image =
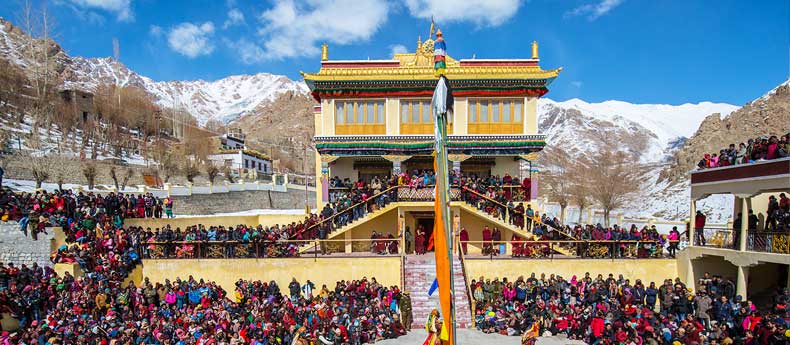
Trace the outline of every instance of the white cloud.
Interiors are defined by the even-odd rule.
[[[252,55],[256,61],[318,55],[320,53],[319,42],[325,42],[343,45],[368,40],[387,21],[390,3],[372,0],[276,0],[273,7],[263,12],[258,18],[261,24],[257,31],[260,38],[260,44],[249,42],[245,44],[237,44],[237,49],[246,48],[257,53]]]
[[[571,85],[577,88],[581,88],[583,84],[583,82],[581,81],[575,80],[570,82]]]
[[[244,38],[242,38],[237,41],[233,41],[226,39],[224,39],[225,44],[232,49],[236,51],[238,57],[243,63],[248,64],[252,64],[261,61],[265,59],[265,53],[263,49],[258,45]]]
[[[134,14],[131,8],[131,0],[68,0],[73,4],[83,9],[97,9],[112,13],[116,15],[118,21],[125,22],[129,22],[134,21]]]
[[[616,7],[623,3],[626,0],[598,0],[598,3],[590,3],[577,7],[570,11],[565,14],[566,17],[581,16],[587,16],[588,21],[593,21],[606,14]]]
[[[466,0],[462,1],[454,0],[405,0],[406,5],[411,15],[418,18],[429,19],[434,16],[438,24],[455,21],[465,21],[472,22],[480,26],[498,26],[514,16],[518,10],[522,2],[521,0]]]
[[[245,20],[244,14],[237,8],[233,8],[228,11],[227,16],[228,16],[227,20],[223,23],[223,29],[226,29],[232,26],[244,24]]]
[[[213,52],[214,46],[211,40],[215,29],[213,23],[208,22],[198,25],[186,22],[178,25],[171,29],[168,35],[168,45],[175,51],[190,58],[194,58],[203,55],[207,55]]]
[[[151,25],[149,28],[149,34],[152,36],[157,37],[161,37],[163,33],[163,31],[162,27],[155,25]]]
[[[401,44],[397,44],[390,46],[392,55],[398,54],[407,53],[408,51],[407,47]]]

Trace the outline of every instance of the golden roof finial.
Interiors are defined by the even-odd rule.
[[[323,61],[327,61],[328,59],[328,45],[325,43],[322,44],[321,60]]]
[[[417,50],[416,48],[415,52],[419,52],[422,45],[421,35],[420,37],[418,34]]]
[[[538,45],[537,41],[533,41],[532,44],[531,49],[532,47],[532,59],[539,59],[538,49]]]

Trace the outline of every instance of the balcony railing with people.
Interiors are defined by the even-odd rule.
[[[790,233],[786,232],[752,231],[748,233],[746,247],[750,251],[779,254],[790,254]]]
[[[382,255],[399,255],[402,239],[397,237],[384,237],[380,238],[357,239],[301,240],[253,241],[190,241],[150,242],[142,244],[140,250],[144,259],[222,259],[318,257],[320,255],[344,252],[345,246],[351,245],[355,254]],[[315,245],[315,251],[305,254],[300,254],[299,248],[306,245]]]
[[[568,258],[595,259],[642,259],[673,258],[677,249],[678,241],[647,241],[625,240],[616,241],[612,240],[595,241],[579,240],[526,240],[504,241],[459,241],[463,252],[463,247],[467,248],[465,258],[487,258],[493,260],[498,258],[543,259]],[[478,247],[482,249],[480,255],[467,253],[469,245]],[[570,255],[560,254],[552,249],[558,247],[570,249]]]

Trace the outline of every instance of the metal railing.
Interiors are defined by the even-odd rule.
[[[746,244],[747,250],[751,251],[781,254],[790,254],[790,233],[784,232],[774,232],[750,231],[747,236],[747,242]]]
[[[653,240],[622,240],[618,241],[610,240],[599,241],[571,240],[541,240],[533,241],[529,240],[511,241],[461,241],[461,246],[465,243],[479,246],[484,253],[479,257],[492,259],[505,257],[510,258],[537,259],[569,258],[599,259],[649,259],[673,257],[673,251],[664,252],[664,242]],[[555,247],[563,247],[570,251],[570,255],[555,254]],[[678,241],[670,241],[670,248],[673,244],[676,250]],[[467,253],[466,258],[471,257]]]
[[[190,241],[150,242],[142,243],[140,250],[143,259],[229,259],[252,258],[270,258],[315,257],[337,253],[345,253],[350,249],[351,253],[367,253],[371,255],[394,256],[399,256],[402,238],[360,239],[303,240],[251,241]],[[310,245],[315,246],[315,251],[306,255],[300,255],[299,246]]]
[[[733,229],[725,227],[706,227],[701,230],[704,237],[700,238],[696,233],[699,229],[694,230],[697,237],[695,240],[695,244],[700,246],[729,249],[739,249],[734,246],[737,240],[733,236]],[[703,238],[705,242],[702,242]]]

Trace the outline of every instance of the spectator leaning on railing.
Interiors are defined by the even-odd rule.
[[[739,143],[737,150],[735,144],[730,144],[729,147],[721,150],[717,153],[705,153],[703,158],[697,164],[698,168],[702,169],[720,167],[756,162],[762,160],[769,160],[781,158],[790,157],[790,132],[782,137],[772,136],[768,137],[764,136],[756,139],[750,139],[745,143]]]

